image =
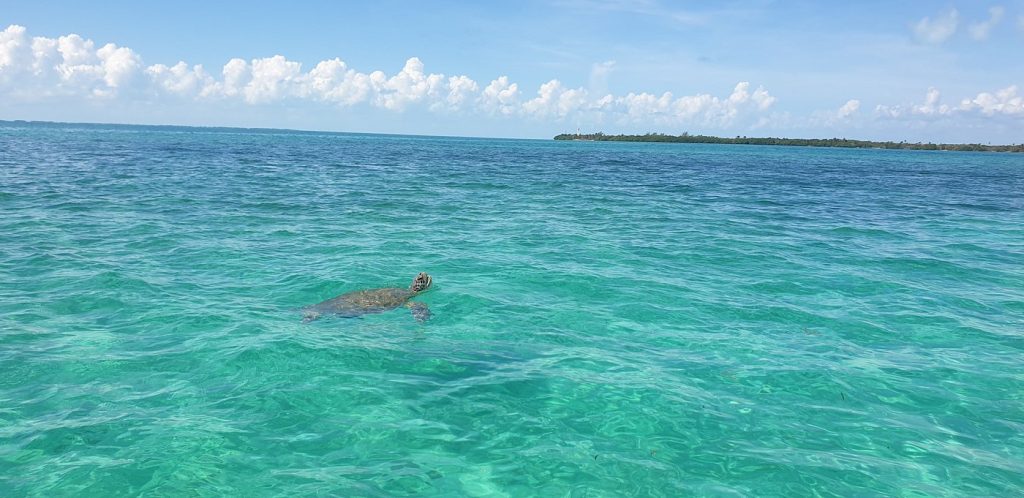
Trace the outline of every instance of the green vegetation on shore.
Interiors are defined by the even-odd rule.
[[[649,133],[642,135],[609,135],[599,132],[591,134],[562,134],[555,136],[553,140],[611,141],[634,142],[697,143],[724,144],[825,147],[898,149],[917,150],[974,151],[997,152],[1024,152],[1024,144],[1010,145],[955,144],[947,144],[899,142],[881,142],[840,138],[822,139],[803,139],[742,137],[728,138],[684,133],[677,136],[658,133]]]

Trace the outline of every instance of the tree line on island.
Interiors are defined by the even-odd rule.
[[[922,150],[1005,152],[1024,152],[1024,144],[1010,145],[955,144],[905,142],[854,140],[843,138],[817,139],[762,138],[739,136],[730,138],[684,133],[678,136],[659,133],[649,133],[641,135],[608,135],[601,132],[587,134],[558,134],[553,140],[637,142],[685,143],[759,145],[861,148]]]

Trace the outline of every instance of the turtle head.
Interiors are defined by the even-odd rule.
[[[424,272],[420,272],[414,279],[410,287],[413,292],[419,292],[423,291],[427,289],[431,286],[432,282],[432,277]]]

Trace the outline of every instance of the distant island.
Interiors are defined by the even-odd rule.
[[[856,148],[924,150],[1002,152],[1024,152],[1024,144],[1010,145],[955,144],[908,142],[881,142],[841,138],[817,139],[761,138],[740,136],[729,138],[684,133],[677,136],[658,133],[649,133],[642,135],[609,135],[599,132],[591,134],[562,134],[555,136],[553,140],[641,142],[684,143],[757,145]]]

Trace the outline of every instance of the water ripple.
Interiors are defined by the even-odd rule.
[[[527,141],[105,126],[0,124],[0,446],[0,495],[442,495],[496,496],[862,495],[1011,496],[1024,489],[1024,362],[1024,163],[1013,155],[793,148]],[[434,317],[421,326],[404,310],[356,319],[325,319],[304,325],[296,308],[365,286],[403,285],[422,269],[435,276],[434,289],[422,296]]]

